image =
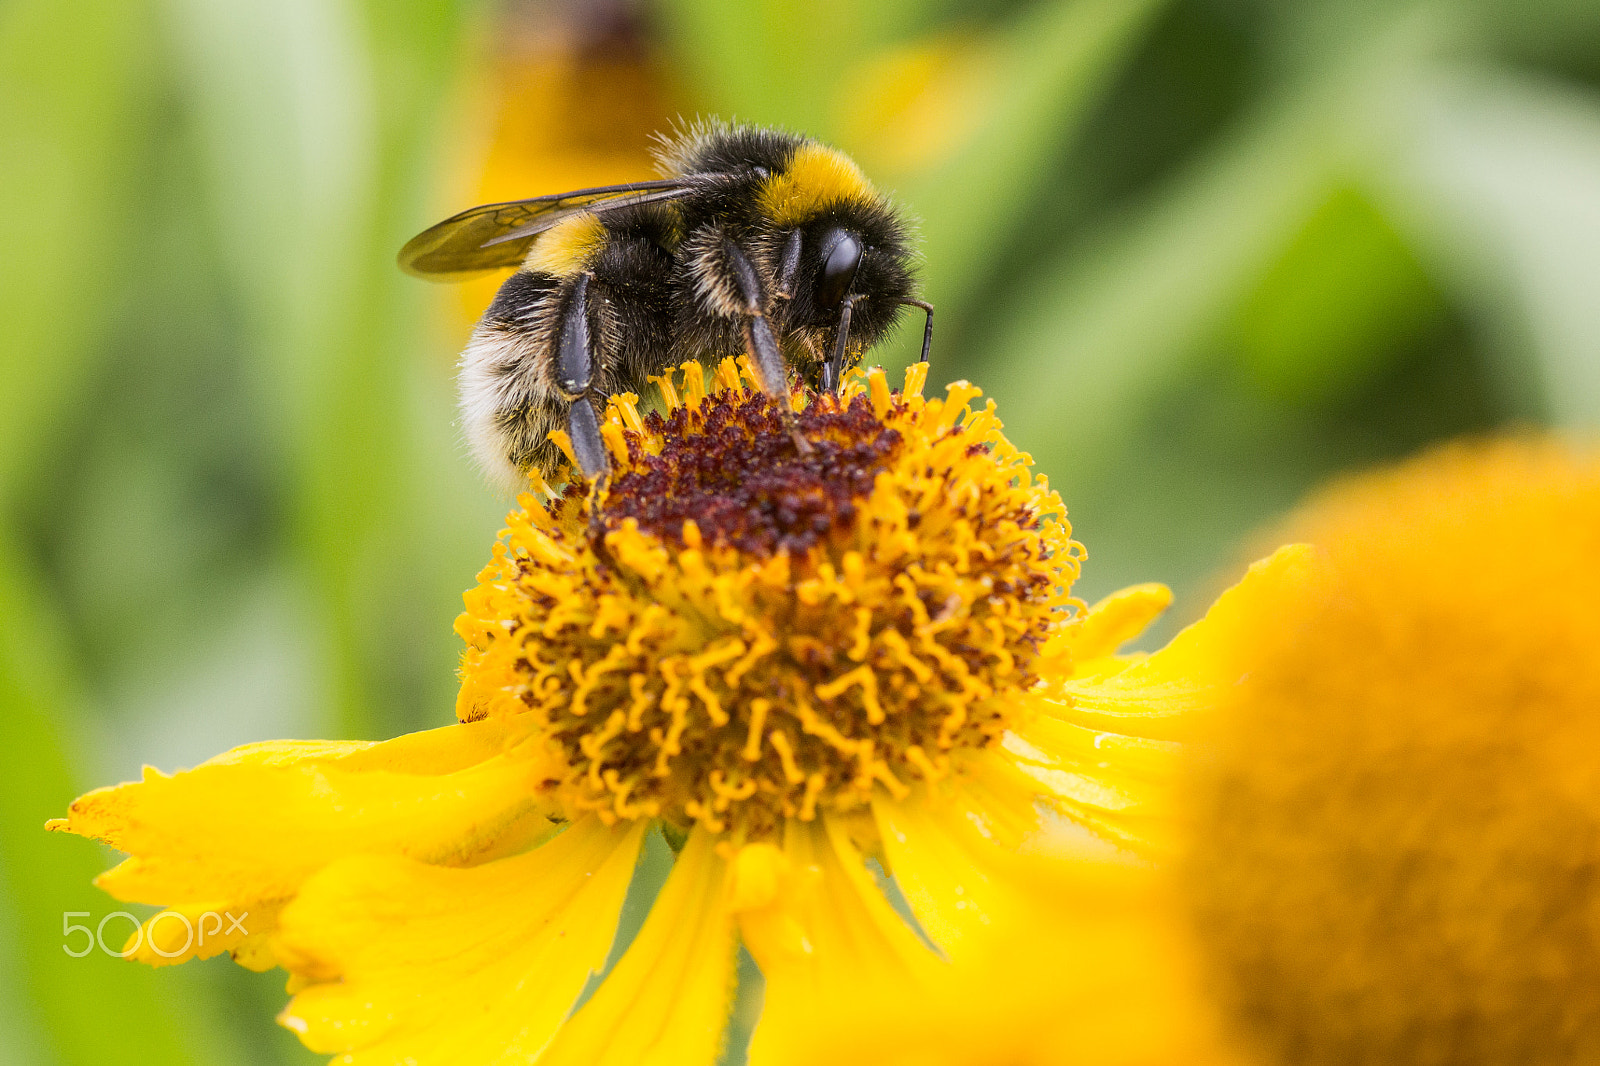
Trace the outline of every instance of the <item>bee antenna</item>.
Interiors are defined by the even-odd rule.
[[[933,307],[930,303],[919,300],[906,298],[898,300],[900,304],[921,308],[926,314],[926,320],[921,353],[921,362],[928,363],[933,333]]]

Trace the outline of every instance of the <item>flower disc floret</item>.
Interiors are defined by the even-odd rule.
[[[1059,499],[1003,435],[991,405],[973,411],[977,388],[958,382],[944,399],[921,396],[923,367],[912,367],[902,391],[892,393],[881,369],[853,377],[837,397],[795,394],[797,432],[810,446],[802,453],[783,414],[728,360],[707,381],[698,363],[659,381],[664,411],[642,417],[631,395],[614,399],[604,428],[615,471],[591,518],[589,496],[576,488],[522,497],[456,628],[467,642],[457,715],[464,720],[530,714],[547,737],[560,799],[571,813],[594,811],[607,819],[653,818],[757,839],[772,836],[784,820],[865,805],[877,788],[903,799],[916,783],[948,777],[960,752],[995,747],[1024,711],[1026,693],[1071,670],[1057,633],[1078,607],[1069,590],[1083,560]]]

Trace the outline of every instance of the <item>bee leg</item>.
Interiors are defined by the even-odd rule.
[[[567,419],[569,436],[580,473],[590,484],[597,484],[609,471],[609,458],[599,428],[598,417],[589,396],[594,376],[594,343],[588,308],[588,288],[591,275],[585,272],[576,275],[561,310],[553,371],[557,388],[570,405]]]
[[[904,305],[918,307],[926,313],[926,320],[921,353],[921,362],[928,363],[933,333],[933,306],[928,302],[912,299],[902,299],[897,302]]]
[[[789,402],[786,363],[764,311],[763,287],[758,273],[748,257],[733,240],[723,238],[723,254],[732,271],[733,280],[742,304],[743,328],[746,351],[756,372],[762,391],[779,403],[789,429],[789,434],[801,455],[811,454],[812,447],[799,430],[797,418]]]
[[[861,296],[857,294],[848,296],[843,300],[840,318],[837,329],[835,346],[828,361],[823,367],[822,386],[825,391],[837,392],[841,383],[847,346],[849,330],[854,304]]]
[[[795,228],[787,237],[781,254],[775,278],[775,297],[787,300],[792,298],[795,280],[799,271],[802,249],[802,231]]]
[[[608,481],[610,470],[609,457],[599,430],[598,422],[592,402],[586,397],[580,397],[570,404],[568,419],[568,432],[581,474],[589,484],[588,507],[588,528],[591,542],[597,546],[597,551],[603,552],[605,527],[600,514],[601,497]]]
[[[591,543],[602,560],[611,562],[604,540],[605,528],[600,512],[601,499],[610,474],[609,455],[601,433],[593,395],[595,337],[591,329],[588,305],[588,290],[591,274],[584,272],[574,277],[561,310],[555,346],[554,375],[557,388],[568,403],[567,431],[579,472],[589,484],[588,511],[588,530]]]
[[[568,433],[580,472],[586,481],[593,485],[598,485],[604,482],[610,471],[609,456],[599,429],[599,424],[592,402],[586,397],[581,397],[571,403],[568,416]]]

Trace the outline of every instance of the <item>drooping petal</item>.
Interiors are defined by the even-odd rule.
[[[716,1059],[731,1004],[734,979],[735,933],[729,898],[729,863],[717,853],[717,837],[703,828],[694,829],[638,935],[592,997],[566,1023],[540,1061],[540,1066],[710,1066]]]
[[[545,767],[534,751],[514,747],[505,722],[443,727],[378,744],[331,742],[270,742],[237,748],[191,770],[168,775],[147,767],[143,780],[89,792],[48,828],[96,838],[130,855],[96,882],[118,899],[169,906],[145,925],[140,959],[159,964],[228,952],[263,963],[271,954],[249,948],[246,941],[271,936],[272,917],[310,875],[349,854],[399,854],[438,864],[465,865],[524,850],[551,831],[541,793]],[[196,924],[208,913],[253,916],[231,937],[195,939],[188,950],[169,955],[182,932],[180,917]]]
[[[917,996],[945,965],[888,902],[842,828],[831,818],[809,822],[789,821],[781,853],[770,845],[754,845],[741,855],[741,882],[763,882],[772,889],[764,893],[753,884],[741,883],[736,894],[747,907],[739,913],[742,938],[766,977],[765,1002],[749,1055],[753,1065],[770,1062],[840,1004],[840,997],[868,993],[897,1000]]]
[[[591,816],[531,852],[462,870],[435,866],[396,856],[356,856],[341,860],[313,877],[283,914],[278,957],[299,980],[321,982],[302,989],[279,1019],[315,1051],[344,1054],[340,1061],[351,1066],[380,1066],[401,1062],[425,1066],[482,1066],[533,1061],[555,1034],[590,975],[601,967],[611,942],[646,822],[607,827]]]
[[[1253,566],[1242,581],[1221,596],[1203,619],[1185,629],[1164,648],[1146,658],[1100,659],[1097,668],[1035,695],[1031,707],[1004,740],[1000,753],[1033,782],[1031,787],[1071,821],[1108,840],[1140,850],[1165,851],[1170,844],[1168,790],[1180,739],[1221,688],[1238,680],[1225,664],[1241,619],[1275,582],[1294,579],[1309,566],[1308,546],[1288,546]],[[1103,628],[1115,639],[1130,627],[1113,625],[1116,616],[1137,614],[1138,603],[1106,609],[1112,618]],[[1148,610],[1156,600],[1135,596]]]
[[[1263,590],[1282,578],[1284,572],[1303,570],[1308,564],[1310,547],[1291,544],[1252,566],[1245,578],[1218,598],[1204,618],[1183,630],[1163,649],[1111,675],[1063,682],[1066,699],[1048,705],[1045,714],[1097,731],[1151,739],[1180,739],[1191,721],[1187,713],[1203,708],[1217,685],[1238,680],[1223,676],[1221,664],[1230,660],[1223,653],[1232,646],[1232,637]]]
[[[841,990],[827,1014],[792,1029],[784,1043],[768,1042],[761,1066],[811,1066],[836,1063],[917,1066],[1241,1066],[1252,1059],[1234,1055],[1203,993],[1179,911],[1169,903],[1153,871],[1127,864],[1058,864],[1039,881],[1038,894],[1050,907],[1014,917],[977,938],[928,986],[906,989],[859,983]]]
[[[1181,746],[1177,742],[1126,736],[1090,728],[1041,714],[1006,738],[996,760],[1008,760],[1017,786],[1046,797],[1050,805],[1074,823],[1111,842],[1134,847],[1149,844],[1164,832],[1167,810],[1162,801]]]
[[[205,959],[227,952],[241,965],[261,973],[278,965],[271,946],[276,932],[283,901],[227,901],[188,903],[166,908],[149,919],[129,939],[122,949],[128,957],[152,966],[174,965],[194,958]]]

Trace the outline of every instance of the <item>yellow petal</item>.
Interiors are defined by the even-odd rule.
[[[1202,990],[1178,909],[1158,889],[1150,869],[1088,863],[1057,864],[1056,875],[1041,878],[1039,895],[1051,905],[1017,917],[981,937],[929,986],[912,989],[861,985],[807,1025],[794,1027],[785,1043],[769,1042],[759,1066],[808,1066],[838,1063],[904,1066],[1243,1066],[1251,1059],[1233,1056]]]
[[[347,854],[391,852],[445,865],[465,865],[524,850],[552,831],[541,797],[542,762],[527,751],[504,750],[514,739],[503,722],[451,726],[380,743],[275,741],[236,748],[192,770],[167,775],[148,768],[142,781],[101,789],[79,798],[50,828],[96,838],[131,856],[96,881],[118,899],[164,905],[175,915],[148,922],[136,958],[159,965],[229,951],[241,964],[260,969],[271,965],[272,917],[318,869]],[[227,916],[252,915],[221,941],[200,939],[200,924],[210,912],[222,917],[225,931],[233,925]],[[194,940],[184,949],[184,920],[194,928]]]
[[[647,822],[608,827],[592,816],[579,822],[534,851],[467,869],[439,868],[396,856],[358,856],[341,860],[312,878],[284,913],[278,947],[280,960],[301,979],[324,981],[300,992],[279,1019],[316,1052],[347,1053],[340,1061],[351,1066],[377,1066],[400,1062],[429,1066],[530,1062],[549,1043],[592,973],[604,963]]]
[[[636,939],[587,1003],[572,1016],[539,1062],[541,1066],[643,1066],[647,1064],[710,1066],[716,1059],[730,1006],[734,974],[735,937],[729,899],[730,864],[717,854],[714,834],[695,828]]]
[[[412,733],[381,742],[360,741],[278,740],[242,745],[212,758],[202,765],[249,763],[261,765],[285,765],[310,762],[336,762],[344,769],[354,771],[387,770],[399,773],[434,775],[455,772],[483,761],[520,741],[528,724],[504,719],[495,723],[475,723],[467,728],[451,726]]]
[[[1062,687],[1067,699],[1047,704],[1045,713],[1092,730],[1153,739],[1180,739],[1193,723],[1188,713],[1203,708],[1217,685],[1232,684],[1238,677],[1227,677],[1220,664],[1230,661],[1235,634],[1265,590],[1308,570],[1311,549],[1304,545],[1290,545],[1252,566],[1245,578],[1218,598],[1204,618],[1185,629],[1163,649],[1110,676],[1064,682]]]
[[[1004,740],[1002,748],[1022,765],[1043,767],[1089,779],[1110,779],[1133,785],[1157,784],[1167,779],[1172,771],[1172,760],[1181,748],[1176,742],[1155,740],[1095,730],[1055,718],[1040,716]]]
[[[984,812],[964,791],[948,796],[915,795],[899,802],[879,797],[873,804],[889,867],[924,931],[953,959],[962,959],[985,932],[1012,921],[1036,903],[1026,894],[1026,861],[1003,842],[984,834]]]
[[[1252,567],[1243,580],[1222,595],[1203,619],[1187,628],[1162,650],[1148,657],[1095,660],[1072,679],[1040,693],[1003,742],[999,756],[1032,782],[1029,786],[1074,823],[1111,842],[1153,855],[1170,851],[1170,784],[1179,752],[1177,739],[1190,733],[1197,718],[1222,689],[1238,681],[1238,658],[1232,654],[1239,627],[1280,582],[1305,582],[1311,571],[1311,548],[1289,545]],[[1160,597],[1147,590],[1128,590],[1126,603],[1118,605],[1115,598],[1095,609],[1106,613],[1105,633],[1117,631],[1116,617],[1150,609]]]
[[[131,856],[96,882],[119,899],[158,904],[197,901],[288,899],[306,877],[335,859],[351,853],[398,853],[437,863],[462,864],[480,857],[537,810],[542,764],[517,753],[498,754],[460,769],[461,733],[477,727],[458,725],[390,741],[404,752],[404,770],[383,769],[386,745],[374,745],[330,756],[325,745],[310,746],[318,753],[287,762],[283,744],[253,745],[196,768],[169,775],[147,768],[144,780],[94,791],[75,801],[61,829],[99,839]],[[418,752],[436,744],[446,771],[431,774]]]
[[[1041,714],[1009,735],[992,761],[1009,760],[1012,770],[1026,776],[1028,782],[1016,784],[1046,798],[1052,807],[1076,824],[1109,841],[1146,850],[1167,844],[1168,786],[1182,748],[1177,742],[1146,739],[1093,730]]]
[[[809,822],[789,821],[784,834],[785,886],[768,905],[739,914],[744,941],[766,978],[764,1007],[750,1051],[752,1064],[769,1062],[841,1003],[841,997],[867,995],[900,1000],[916,997],[945,965],[890,905],[842,828],[831,819]]]
[[[1116,654],[1121,646],[1139,635],[1172,603],[1172,593],[1165,585],[1151,583],[1119,590],[1094,605],[1062,633],[1060,639],[1076,665]]]
[[[268,945],[276,931],[282,901],[249,902],[225,901],[209,903],[193,903],[167,908],[148,919],[123,947],[124,956],[154,966],[174,965],[193,958],[206,959],[226,952],[244,967],[260,972],[278,965]]]

